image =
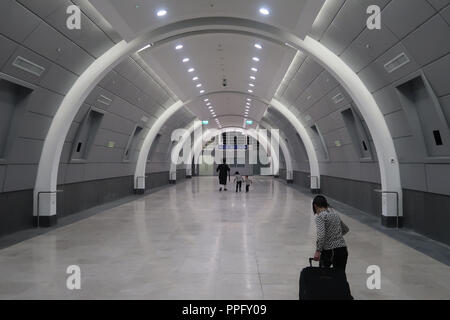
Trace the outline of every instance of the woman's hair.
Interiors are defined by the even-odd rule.
[[[234,174],[238,175],[240,173],[238,171]]]
[[[316,211],[315,206],[319,208],[323,208],[327,209],[330,207],[325,197],[321,195],[317,195],[313,200],[312,205],[313,212],[316,213]]]

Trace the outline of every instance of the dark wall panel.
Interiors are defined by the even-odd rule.
[[[184,169],[181,169],[177,170],[177,175],[176,173],[177,181],[185,180],[186,178],[186,170]]]
[[[325,195],[375,216],[381,216],[382,212],[381,201],[381,194],[373,192],[376,189],[381,189],[381,185],[379,184],[367,182],[327,176],[321,176],[321,192]]]
[[[165,172],[147,173],[146,178],[146,190],[147,190],[159,187],[165,185],[169,183],[169,175],[170,177],[169,171],[163,171]]]
[[[309,175],[311,175],[307,172],[294,171],[293,176],[293,178],[294,184],[298,185],[301,187],[305,188],[310,189],[310,180]]]
[[[76,183],[62,185],[58,185],[58,190],[64,190],[57,197],[57,211],[58,217],[63,217],[109,202],[134,194],[133,176],[125,176],[106,179],[87,181]],[[16,192],[0,193],[0,237],[33,227],[33,190],[25,190]],[[146,185],[148,190],[169,184],[169,172],[147,173]],[[180,170],[177,173],[182,180],[186,178],[185,170]]]
[[[58,195],[57,210],[59,217],[66,216],[95,206],[115,200],[133,194],[134,190],[133,181],[133,176],[127,176],[123,177],[118,177],[107,179],[88,181],[77,183],[63,185],[59,185],[58,189],[64,191]]]
[[[403,190],[404,216],[404,226],[435,240],[450,245],[450,196],[436,194],[410,190]]]
[[[9,192],[0,194],[0,237],[9,234],[25,229],[33,227],[33,222],[32,218],[33,212],[33,190],[24,190],[26,191]]]

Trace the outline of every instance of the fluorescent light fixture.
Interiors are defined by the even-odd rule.
[[[254,46],[258,49],[262,49],[262,45],[258,43],[257,42]]]
[[[259,10],[259,12],[263,15],[269,15],[270,13],[269,9],[265,8],[266,7],[261,7]]]
[[[146,50],[146,49],[151,47],[151,44],[148,44],[142,48],[139,50],[138,49],[138,53],[142,52],[142,51]]]
[[[165,16],[167,13],[167,11],[163,9],[162,9],[158,11],[157,12],[157,16],[160,17]]]
[[[191,69],[188,69],[189,74],[190,73],[196,70],[193,68],[189,68]]]
[[[252,60],[258,62],[261,60],[257,57],[253,57]]]
[[[257,72],[258,70],[258,69],[253,67],[253,68],[250,69],[254,72]]]
[[[183,61],[183,63],[189,62],[191,60],[189,58],[185,58],[181,61]]]
[[[256,80],[256,77],[254,76],[250,76],[250,79],[255,80]]]
[[[203,85],[201,84],[197,84],[196,87],[201,87]]]
[[[250,93],[254,93],[252,92],[254,91],[249,89],[248,92]]]
[[[249,86],[254,87],[255,85],[251,83],[249,83]]]
[[[178,50],[179,50],[183,48],[183,45],[179,44],[180,45],[176,45],[175,49]]]
[[[202,90],[201,89],[200,94],[203,94],[205,91],[206,90]]]
[[[191,80],[196,81],[200,78],[196,77],[195,77]]]
[[[204,102],[208,102],[209,100],[207,97],[205,100],[204,98]]]
[[[249,102],[251,102],[253,100],[249,98],[245,99]]]
[[[210,106],[207,108],[211,109],[214,107]]]

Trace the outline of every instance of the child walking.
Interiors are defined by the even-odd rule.
[[[241,192],[242,184],[243,179],[239,172],[236,172],[235,175],[234,181],[236,184],[236,192]]]
[[[248,175],[246,176],[245,177],[246,193],[250,192],[249,191],[250,185],[252,184],[252,180],[248,178],[250,177]]]

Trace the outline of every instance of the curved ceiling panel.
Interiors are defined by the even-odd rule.
[[[322,6],[324,0],[267,0],[263,2],[256,0],[229,0],[225,1],[213,0],[185,0],[181,1],[177,0],[144,0],[137,3],[133,1],[113,0],[109,1],[99,0],[89,0],[127,41],[147,31],[178,21],[194,18],[217,16],[243,18],[268,23],[282,29],[293,31],[302,39],[307,34],[318,12]],[[158,12],[162,12],[166,11],[165,15],[158,16]],[[260,13],[260,9],[265,9],[267,14]]]

